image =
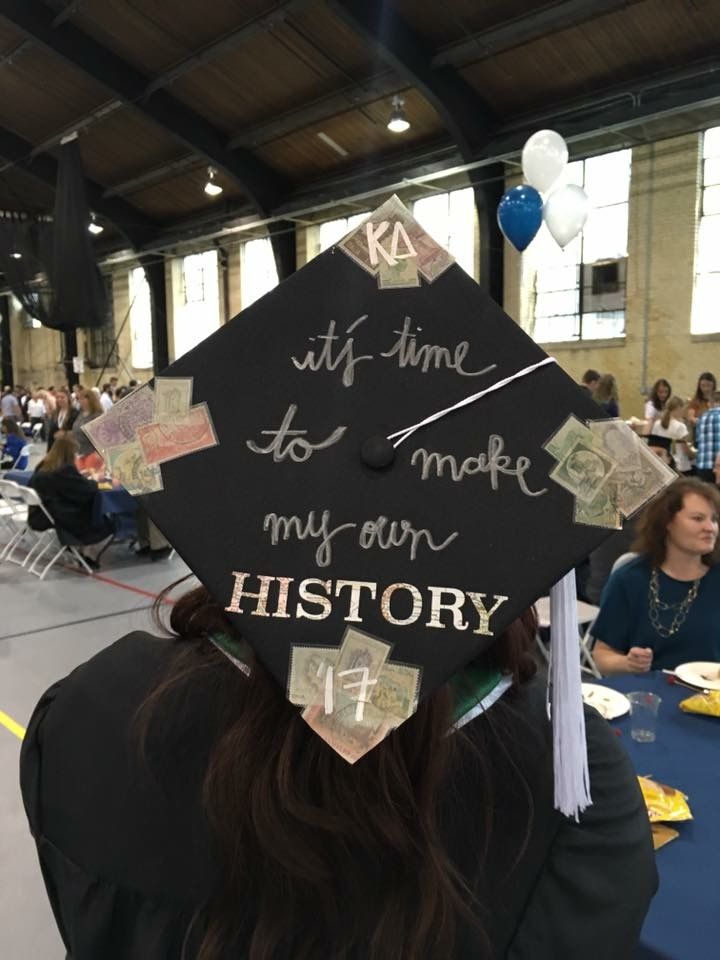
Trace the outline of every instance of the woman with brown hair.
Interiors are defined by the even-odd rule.
[[[717,388],[717,380],[713,373],[707,371],[700,374],[697,384],[695,393],[688,403],[688,415],[690,422],[694,425],[702,414],[706,412],[713,404],[713,395]]]
[[[221,608],[202,586],[183,596],[172,608],[170,640],[136,632],[115,643],[47,692],[31,720],[23,749],[21,786],[59,926],[72,960],[159,960],[168,956],[197,960],[328,960],[482,959],[630,958],[656,879],[646,814],[628,759],[606,722],[589,707],[585,712],[593,804],[576,822],[553,811],[553,767],[543,679],[535,676],[533,612],[516,621],[481,660],[422,704],[415,714],[353,767],[327,748],[232,628]],[[513,690],[461,730],[447,735],[468,704],[484,700],[476,674],[512,677]]]
[[[614,418],[619,416],[619,397],[616,379],[612,374],[604,374],[601,377],[594,394],[593,398],[602,408],[608,417]]]
[[[667,487],[646,509],[639,522],[637,542],[633,546],[640,555],[613,572],[603,592],[599,614],[592,628],[596,642],[593,653],[596,664],[604,674],[641,673],[653,669],[674,668],[687,661],[720,661],[720,549],[718,541],[718,516],[720,512],[720,494],[717,489],[694,478],[679,480]]]
[[[66,387],[61,387],[56,391],[55,396],[56,405],[54,413],[50,417],[48,423],[48,427],[47,450],[51,449],[56,436],[59,433],[72,430],[73,425],[78,413],[72,405],[70,394]]]
[[[691,468],[689,438],[689,431],[684,419],[686,411],[686,405],[682,398],[676,396],[670,398],[666,403],[661,417],[654,422],[651,433],[647,439],[649,447],[664,460],[682,474],[689,475]]]
[[[103,471],[104,463],[102,457],[96,452],[90,440],[82,429],[82,427],[97,417],[102,415],[103,411],[98,394],[93,389],[83,389],[78,392],[79,411],[72,425],[72,431],[77,450],[77,465],[80,472],[97,473]]]
[[[73,434],[64,433],[56,438],[52,448],[38,465],[28,484],[36,490],[54,521],[61,541],[66,532],[75,542],[85,545],[83,554],[90,566],[99,567],[97,556],[100,548],[112,533],[112,528],[106,518],[97,521],[94,514],[94,505],[98,490],[96,482],[80,475],[75,465],[76,451]],[[30,507],[29,525],[36,530],[47,529],[49,523],[44,513],[38,507]]]

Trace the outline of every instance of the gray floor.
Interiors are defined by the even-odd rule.
[[[0,710],[24,727],[43,690],[98,651],[132,629],[152,629],[149,612],[156,593],[188,572],[179,557],[154,564],[136,559],[126,545],[116,545],[107,550],[97,579],[62,569],[53,569],[42,583],[17,566],[0,562]],[[0,724],[0,862],[3,868],[3,890],[0,899],[0,959],[5,960],[64,960],[65,954],[46,898],[33,843],[29,835],[18,786],[19,739]]]

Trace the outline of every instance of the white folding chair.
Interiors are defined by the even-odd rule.
[[[82,555],[74,545],[63,544],[59,539],[53,518],[43,503],[37,491],[29,487],[21,488],[23,498],[28,508],[33,507],[39,508],[46,517],[51,525],[47,530],[36,532],[36,540],[27,555],[22,565],[26,566],[30,562],[29,572],[42,580],[53,566],[66,551],[76,559],[88,574],[92,575],[92,570]],[[54,549],[55,551],[49,560],[43,566],[41,562],[48,552]]]
[[[0,561],[7,559],[17,544],[25,537],[27,526],[27,507],[22,496],[22,488],[18,483],[0,478],[0,506],[2,510],[2,516],[3,524],[8,534],[8,539],[0,553]]]
[[[29,464],[29,459],[32,452],[31,444],[25,444],[21,449],[16,459],[13,464],[13,469],[17,469],[19,464],[23,457],[27,458]]]
[[[577,605],[578,640],[581,669],[597,678],[602,677],[595,663],[591,651],[591,644],[586,641],[593,639],[588,636],[589,627],[583,632],[582,627],[587,624],[592,625],[599,611],[597,606],[578,600]],[[535,603],[538,620],[538,631],[536,635],[536,642],[545,660],[549,663],[550,657],[549,648],[540,635],[540,629],[549,629],[551,625],[550,608],[550,597],[542,597]]]

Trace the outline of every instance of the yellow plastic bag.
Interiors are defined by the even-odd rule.
[[[710,691],[706,693],[697,693],[680,702],[680,709],[686,712],[706,715],[720,717],[720,691]]]
[[[693,819],[686,796],[675,788],[656,782],[648,777],[639,776],[638,779],[648,812],[651,823],[660,822],[675,822]]]

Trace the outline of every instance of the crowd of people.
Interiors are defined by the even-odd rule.
[[[645,437],[651,450],[683,476],[695,476],[712,483],[720,483],[720,393],[715,375],[707,370],[699,375],[694,395],[688,398],[673,394],[671,383],[665,378],[656,379],[649,392],[644,407],[643,418],[631,417],[627,421],[639,434]],[[580,385],[597,403],[609,417],[620,417],[619,395],[615,376],[589,368],[583,376]]]
[[[118,377],[113,377],[101,388],[80,385],[40,388],[29,391],[21,386],[4,388],[2,395],[2,469],[26,470],[29,466],[29,440],[36,435],[45,441],[48,451],[36,467],[28,483],[39,493],[61,536],[76,544],[88,565],[95,568],[99,567],[99,556],[112,533],[107,518],[99,514],[94,505],[98,490],[98,480],[106,480],[105,464],[82,428],[139,385],[134,379],[126,385],[118,385]],[[137,528],[136,553],[153,561],[167,558],[171,551],[167,541],[139,507],[136,512]],[[30,527],[39,530],[46,529],[47,519],[38,508],[29,518]]]

